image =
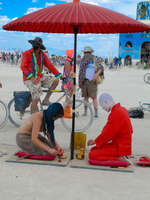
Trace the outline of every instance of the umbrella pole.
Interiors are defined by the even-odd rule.
[[[73,82],[73,99],[72,114],[72,126],[71,141],[71,161],[74,157],[74,139],[75,123],[75,102],[76,86],[76,56],[77,44],[77,40],[78,28],[74,28],[74,67]]]

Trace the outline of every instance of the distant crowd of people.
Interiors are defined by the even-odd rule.
[[[24,51],[11,50],[9,51],[0,51],[0,62],[5,63],[11,64],[12,65],[16,65],[20,64],[23,52]],[[115,57],[111,59],[107,58],[109,57],[104,58],[96,56],[96,57],[99,61],[102,64],[109,69],[116,69],[121,67],[124,66],[132,65],[132,61],[128,62],[126,61],[125,60],[123,64],[122,61],[121,57]],[[53,54],[50,55],[50,54],[46,48],[44,52],[51,61],[54,66],[59,67],[64,66],[66,59],[66,54],[65,56],[61,56]],[[79,66],[83,55],[82,56],[79,54],[76,61],[77,66]]]
[[[22,54],[22,52],[14,51],[15,50],[11,51],[0,51],[0,59],[2,63],[8,63],[14,65],[12,64],[17,65],[18,65],[19,61],[20,62]]]

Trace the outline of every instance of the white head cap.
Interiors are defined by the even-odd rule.
[[[115,103],[112,97],[112,96],[107,93],[104,93],[100,95],[99,98],[99,103],[102,108],[106,111],[109,112],[113,106],[114,104],[115,106]]]

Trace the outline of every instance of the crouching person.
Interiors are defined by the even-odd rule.
[[[63,150],[56,141],[55,139],[54,130],[54,123],[58,118],[62,118],[64,115],[64,111],[62,105],[59,103],[54,103],[49,106],[47,110],[45,110],[42,112],[38,112],[31,115],[24,124],[20,127],[16,136],[16,141],[18,146],[25,152],[30,154],[39,155],[52,155],[57,156],[55,155],[63,154]],[[40,134],[40,132],[44,132],[45,137]]]
[[[122,156],[127,156],[131,155],[132,145],[132,127],[128,112],[127,110],[118,103],[116,104],[113,99],[109,94],[105,93],[99,97],[99,103],[100,105],[105,111],[110,112],[107,122],[102,131],[100,135],[94,140],[89,140],[88,142],[88,146],[92,145],[96,145],[90,150],[89,155],[89,159],[92,160],[120,160]]]

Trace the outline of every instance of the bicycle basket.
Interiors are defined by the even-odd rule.
[[[15,111],[23,111],[30,105],[31,101],[31,93],[28,91],[14,91],[13,96],[14,94],[14,103]]]

